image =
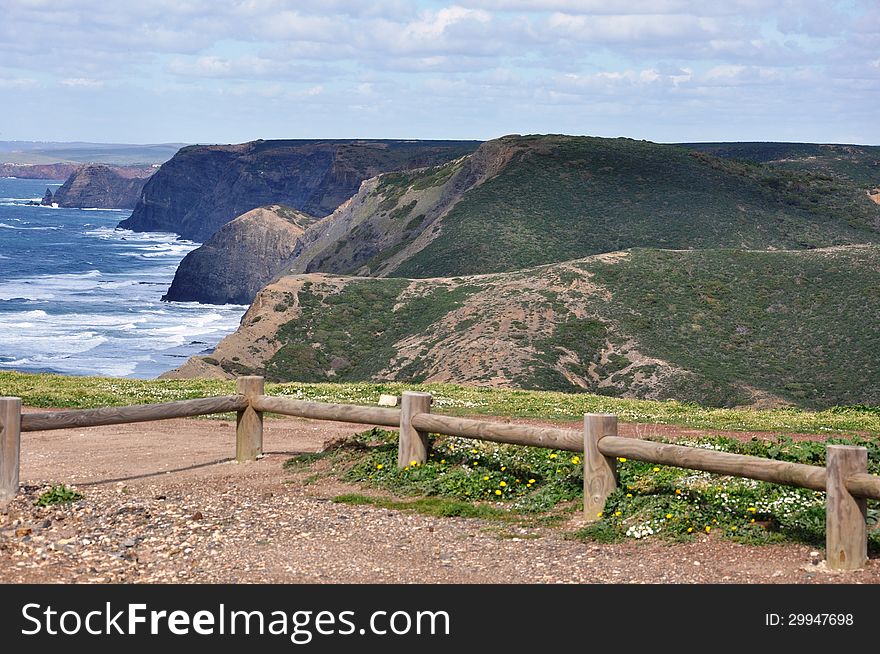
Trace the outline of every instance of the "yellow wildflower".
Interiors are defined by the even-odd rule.
[[[501,495],[502,493],[502,491],[497,489],[495,491],[496,496],[497,495]]]
[[[627,458],[625,457],[618,457],[618,461],[621,462],[626,462],[627,460]]]
[[[710,525],[705,527],[705,532],[708,533],[710,533],[711,529]]]
[[[571,462],[574,464],[578,464],[580,463],[580,459],[578,456],[574,456],[573,458],[572,456]]]
[[[627,498],[631,498],[632,496],[632,494],[631,493],[627,493],[626,496]]]
[[[555,453],[551,453],[549,456],[549,458],[553,459],[557,458],[557,454]]]
[[[383,468],[383,464],[377,464],[376,468],[377,470],[381,470]]]
[[[660,470],[660,468],[658,467],[653,467],[653,472],[659,472]]]
[[[667,513],[665,517],[667,518],[665,519],[672,519],[672,514]]]
[[[505,481],[501,481],[499,484],[500,487],[504,487],[508,485],[507,484]]]
[[[489,476],[484,476],[483,479],[484,481],[489,480]]]

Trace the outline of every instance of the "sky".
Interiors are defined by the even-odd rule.
[[[658,142],[719,141],[785,141],[880,144],[880,0],[423,0],[0,0],[0,140],[83,141],[130,143],[235,143],[261,138],[357,138],[488,139],[508,134],[557,133],[645,139]]]

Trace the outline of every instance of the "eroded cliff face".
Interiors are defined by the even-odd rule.
[[[279,265],[290,256],[299,236],[316,218],[277,204],[252,210],[227,223],[203,245],[186,255],[179,266],[168,292],[162,299],[170,301],[193,301],[210,304],[250,304],[261,288],[271,280]]]
[[[311,226],[303,235],[290,260],[278,271],[279,275],[312,272],[366,276],[386,276],[393,273],[397,265],[421,249],[440,233],[443,218],[461,199],[465,194],[500,172],[521,147],[515,143],[498,140],[482,144],[474,153],[441,165],[409,172],[387,173],[363,182],[355,195],[329,216]]]
[[[385,171],[410,169],[445,162],[474,150],[479,143],[463,141],[329,141],[286,140],[282,141],[257,141],[235,145],[192,146],[183,148],[150,179],[131,217],[121,222],[119,226],[139,231],[171,231],[190,239],[204,242],[230,220],[254,208],[271,204],[283,204],[310,215],[325,216],[354,194],[363,180]]]
[[[115,168],[103,165],[86,165],[79,168],[69,176],[63,185],[54,193],[51,201],[62,207],[79,208],[129,209],[136,206],[142,190],[152,170],[148,169],[127,169]]]

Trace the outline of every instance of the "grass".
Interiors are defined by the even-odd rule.
[[[34,503],[39,506],[46,506],[70,503],[82,499],[83,495],[77,491],[63,484],[59,484],[54,486],[49,490],[41,494]]]
[[[682,148],[626,139],[550,136],[501,138],[518,151],[498,175],[467,191],[443,221],[442,234],[391,273],[401,277],[434,277],[502,272],[635,247],[678,249],[696,248],[795,249],[877,241],[877,208],[865,196],[863,187],[847,178],[732,161]]]
[[[461,438],[432,436],[429,459],[424,463],[412,462],[402,469],[397,467],[395,433],[374,429],[354,437],[359,447],[333,453],[337,477],[373,490],[373,494],[355,493],[334,498],[338,502],[417,512],[428,515],[472,517],[531,526],[556,524],[582,507],[583,463],[581,456],[569,452],[521,446],[502,445]],[[618,458],[619,485],[593,523],[567,537],[603,543],[654,537],[677,541],[688,540],[707,533],[749,544],[800,542],[820,547],[825,539],[825,493]],[[745,441],[705,435],[675,442],[679,444],[824,467],[826,443],[779,437]],[[831,438],[827,442],[867,447],[870,473],[880,474],[880,445],[875,438]],[[869,546],[872,552],[880,552],[880,502],[868,501]],[[304,460],[300,457],[295,465],[300,468]]]
[[[307,281],[299,294],[301,313],[299,317],[282,325],[275,336],[284,344],[266,364],[266,377],[275,381],[326,381],[331,370],[334,381],[351,381],[369,378],[387,366],[396,353],[395,344],[407,335],[420,332],[462,304],[475,289],[461,286],[451,290],[436,287],[420,297],[412,298],[395,311],[399,296],[409,284],[404,280],[352,280],[340,290],[333,288],[325,290]]]
[[[556,421],[578,421],[587,413],[612,413],[618,415],[621,422],[679,425],[684,427],[704,429],[824,434],[855,433],[880,434],[880,406],[833,407],[819,412],[794,408],[761,410],[714,408],[675,401],[632,400],[590,394],[518,390],[445,384],[360,383],[299,383],[267,384],[267,394],[288,396],[303,400],[375,406],[380,394],[400,395],[404,390],[415,390],[433,393],[435,412],[456,415],[479,415],[512,418],[535,418]],[[0,395],[21,397],[25,406],[51,408],[91,408],[163,402],[235,393],[235,382],[219,380],[147,380],[0,372]]]
[[[596,281],[611,293],[611,301],[603,306],[606,319],[616,321],[624,333],[636,337],[644,354],[661,358],[696,375],[671,391],[675,397],[716,405],[748,404],[749,397],[741,385],[756,387],[797,404],[821,408],[841,404],[880,404],[880,329],[871,316],[880,315],[880,249],[860,248],[855,250],[819,253],[718,250],[679,252],[634,249],[626,261],[612,264],[598,262],[586,266]]]

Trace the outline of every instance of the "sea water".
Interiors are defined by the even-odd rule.
[[[200,244],[166,233],[143,233],[116,229],[116,223],[130,215],[130,210],[70,209],[28,205],[39,201],[48,187],[54,191],[61,181],[0,178],[0,370],[125,377],[152,378],[183,363],[190,355],[210,352],[219,340],[237,328],[246,305],[207,305],[191,302],[161,302],[181,259]]]

